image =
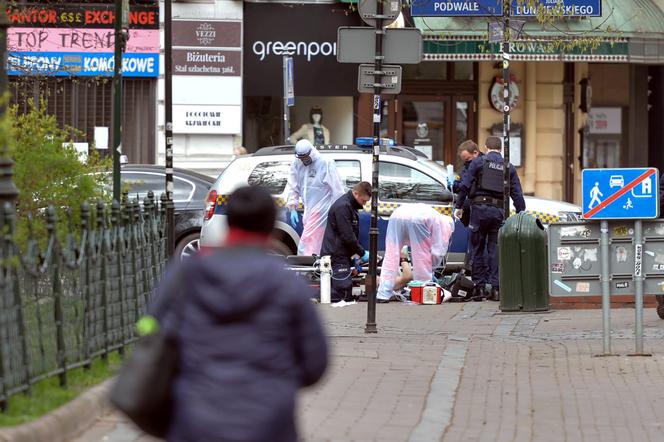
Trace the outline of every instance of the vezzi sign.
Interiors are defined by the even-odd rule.
[[[291,41],[286,42],[278,41],[257,41],[253,43],[252,52],[259,57],[259,61],[264,61],[266,57],[271,55],[280,56],[286,55],[290,56],[295,55],[304,57],[307,61],[311,61],[312,57],[321,56],[331,56],[336,57],[336,42],[319,42],[315,41],[305,42],[301,41],[297,42]]]

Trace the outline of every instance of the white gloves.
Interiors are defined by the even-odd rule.
[[[458,209],[458,208],[454,210],[454,218],[460,220],[463,214],[463,209]]]

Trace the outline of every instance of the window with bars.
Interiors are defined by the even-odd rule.
[[[71,126],[84,134],[74,138],[74,141],[94,144],[94,127],[109,127],[109,144],[112,143],[113,111],[113,94],[112,79],[103,77],[87,78],[27,77],[13,77],[10,82],[13,104],[19,105],[19,111],[27,111],[29,99],[39,102],[41,96],[46,100],[48,113],[56,116],[59,124]],[[122,144],[123,154],[127,155],[130,163],[154,163],[156,150],[156,80],[144,78],[123,78]]]

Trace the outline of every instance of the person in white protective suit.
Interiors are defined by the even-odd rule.
[[[290,222],[295,229],[299,221],[297,207],[301,196],[304,207],[304,213],[302,219],[303,228],[298,247],[298,255],[311,255],[320,253],[323,238],[327,224],[327,215],[331,206],[345,191],[333,160],[324,158],[308,140],[304,139],[298,141],[295,146],[296,160],[291,164],[290,173],[288,179],[287,205],[290,210]]]
[[[442,215],[429,206],[422,204],[403,204],[391,214],[388,224],[385,243],[385,253],[381,268],[380,281],[377,293],[377,302],[388,302],[394,296],[395,283],[399,274],[399,264],[400,252],[403,246],[410,246],[412,261],[412,279],[419,281],[431,281],[433,277],[433,270],[440,265],[447,252],[451,237],[454,230],[454,221],[450,216]]]

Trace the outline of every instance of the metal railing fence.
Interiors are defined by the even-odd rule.
[[[54,207],[46,209],[47,246],[42,251],[31,231],[24,251],[17,244],[15,238],[15,208],[8,202],[0,209],[0,223],[2,227],[0,238],[0,410],[6,410],[10,396],[21,392],[29,393],[31,385],[41,380],[58,376],[61,387],[67,385],[67,371],[80,367],[90,367],[94,358],[107,358],[109,352],[116,350],[123,354],[125,346],[135,340],[134,325],[148,303],[153,289],[163,273],[167,259],[164,201],[156,202],[151,192],[140,206],[137,200],[107,205],[101,202],[91,206],[86,203],[81,207],[79,228],[71,228],[63,241],[59,239]]]

